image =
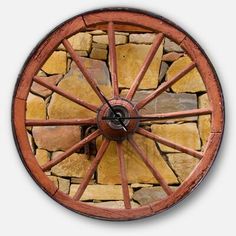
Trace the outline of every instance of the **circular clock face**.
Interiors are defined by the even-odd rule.
[[[221,141],[224,123],[224,111],[222,94],[216,74],[208,58],[196,42],[183,30],[162,17],[150,15],[146,13],[117,9],[110,9],[82,14],[65,22],[48,35],[35,49],[26,62],[17,82],[13,99],[13,127],[16,143],[25,166],[38,185],[50,196],[64,206],[76,212],[98,218],[113,220],[130,220],[152,215],[169,208],[191,192],[206,174],[214,160]]]

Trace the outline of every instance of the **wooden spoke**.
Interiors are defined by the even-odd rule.
[[[197,115],[202,115],[211,114],[212,112],[212,110],[207,108],[203,108],[201,109],[195,109],[182,111],[166,113],[154,114],[146,115],[142,115],[140,121],[156,120],[161,119],[167,119],[183,117],[189,117]]]
[[[58,119],[40,120],[33,120],[35,119],[30,120],[26,120],[25,124],[27,125],[25,126],[56,126],[73,125],[92,125],[96,124],[96,119],[94,118],[87,118],[83,119]]]
[[[92,133],[76,144],[74,145],[70,148],[66,150],[66,151],[59,155],[54,159],[45,164],[41,167],[43,171],[47,171],[51,169],[50,168],[54,166],[65,159],[66,158],[72,154],[76,151],[77,151],[81,148],[86,144],[97,138],[101,133],[100,130],[97,130]]]
[[[110,142],[108,139],[104,139],[100,147],[94,160],[93,160],[91,165],[88,171],[84,177],[82,182],[79,187],[73,198],[75,200],[79,200],[84,192],[91,178],[96,170],[98,165],[104,154],[107,149],[108,146]]]
[[[84,76],[87,81],[90,85],[91,87],[103,103],[104,102],[105,102],[100,90],[97,84],[90,75],[86,68],[84,66],[80,58],[77,54],[75,50],[72,47],[70,43],[67,39],[64,39],[62,42],[64,46],[69,53],[76,64]]]
[[[162,187],[167,194],[169,195],[173,192],[164,179],[161,175],[156,169],[152,163],[150,161],[144,152],[138,145],[131,136],[128,139],[129,142],[136,152],[139,154],[143,161],[149,169],[153,175]]]
[[[124,199],[124,204],[126,209],[130,209],[131,208],[129,192],[128,185],[128,179],[127,179],[125,163],[123,150],[122,148],[122,144],[121,142],[117,142],[116,147],[119,160],[120,170],[121,180],[122,188]]]
[[[181,145],[175,143],[152,133],[142,128],[138,128],[138,130],[136,132],[144,136],[149,138],[162,144],[170,147],[179,151],[190,155],[199,159],[201,159],[203,157],[203,153],[197,151],[190,148],[185,147]]]
[[[96,112],[98,108],[99,107],[97,107],[82,100],[72,95],[58,87],[49,83],[37,76],[36,75],[33,79],[34,81],[43,86],[49,89],[74,102],[94,112]]]
[[[116,55],[115,40],[114,26],[113,22],[109,22],[108,25],[108,30],[109,48],[109,55],[111,70],[111,76],[112,80],[113,92],[114,97],[118,97],[119,95],[118,79],[117,76],[117,59]]]
[[[130,88],[126,97],[126,99],[132,100],[133,97],[137,89],[150,65],[159,47],[163,40],[164,36],[162,33],[159,33],[156,37],[149,52],[148,53],[140,70],[140,71],[135,79],[132,84]]]
[[[193,62],[187,66],[181,71],[173,78],[172,79],[165,82],[159,87],[149,95],[145,98],[137,103],[136,108],[139,110],[145,106],[147,104],[158,96],[168,88],[170,87],[179,80],[185,75],[189,72],[195,67],[195,63]]]

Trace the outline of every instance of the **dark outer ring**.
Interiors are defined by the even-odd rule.
[[[161,16],[148,12],[135,9],[125,8],[109,8],[89,12],[78,15],[66,21],[57,27],[44,38],[35,48],[29,56],[25,63],[17,80],[12,101],[12,126],[15,142],[23,163],[31,176],[39,186],[41,188],[52,198],[64,206],[78,213],[96,218],[108,220],[131,220],[149,216],[167,209],[174,205],[189,194],[200,182],[205,176],[212,165],[218,151],[223,136],[225,115],[224,110],[224,101],[221,86],[214,68],[206,54],[196,41],[187,33],[177,25]],[[42,51],[46,45],[49,37],[51,37],[58,32],[61,27],[67,25],[78,17],[83,16],[83,19],[89,15],[98,14],[104,12],[108,13],[115,10],[118,14],[123,12],[137,14],[141,16],[152,18],[152,21],[161,21],[165,24],[168,24],[184,34],[186,36],[182,41],[181,45],[193,59],[198,59],[197,66],[201,69],[200,73],[204,75],[210,75],[215,88],[215,93],[211,94],[212,97],[217,96],[218,101],[220,102],[218,110],[218,119],[215,119],[216,126],[213,126],[206,154],[208,158],[204,158],[201,163],[188,180],[179,188],[183,189],[181,194],[178,190],[166,201],[162,200],[162,204],[156,203],[137,209],[129,210],[118,210],[103,208],[89,207],[83,203],[76,203],[58,190],[45,176],[38,165],[35,161],[26,137],[25,127],[24,123],[25,119],[25,104],[26,96],[28,93],[26,79],[24,78],[24,73],[27,68],[27,66],[35,56],[41,57],[39,51]],[[202,64],[206,65],[205,71],[201,68]],[[180,42],[167,34],[174,41],[179,43]],[[210,102],[216,104],[216,103],[212,98]],[[132,21],[136,20],[133,17]],[[23,92],[22,90],[27,90]]]

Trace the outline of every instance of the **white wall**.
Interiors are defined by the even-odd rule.
[[[222,1],[212,1],[200,0],[196,1],[182,0],[175,1],[159,0],[85,0],[68,0],[64,1],[48,0],[32,1],[23,0],[17,1],[9,0],[0,2],[0,110],[0,143],[1,147],[0,164],[0,235],[50,235],[77,235],[82,234],[93,235],[165,235],[171,233],[175,235],[227,234],[235,232],[235,215],[236,207],[235,200],[236,160],[235,149],[236,115],[235,111],[236,95],[236,78],[235,74],[236,54],[236,29],[235,25],[236,19],[234,0]],[[226,128],[222,145],[218,158],[210,172],[202,183],[190,196],[173,208],[159,215],[141,220],[123,223],[99,221],[78,215],[64,208],[52,200],[35,184],[22,165],[14,144],[11,128],[11,101],[14,85],[18,74],[27,56],[40,39],[52,29],[60,23],[74,15],[89,10],[109,6],[124,6],[149,10],[164,16],[180,25],[194,37],[206,51],[216,68],[224,91],[226,111]]]

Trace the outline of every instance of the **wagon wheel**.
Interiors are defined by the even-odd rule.
[[[142,13],[115,9],[88,13],[72,18],[57,28],[45,38],[30,56],[24,67],[17,83],[13,100],[13,125],[16,142],[23,161],[29,172],[42,189],[58,202],[76,212],[90,216],[113,220],[126,220],[149,216],[166,209],[179,201],[190,192],[201,180],[206,174],[214,160],[221,141],[224,121],[223,100],[219,82],[212,66],[209,60],[196,42],[181,29],[163,18]],[[72,36],[77,35],[81,31],[90,38],[90,46],[98,47],[109,54],[106,65],[110,70],[111,86],[110,95],[105,91],[96,76],[86,64],[86,60],[82,58],[81,51],[76,50]],[[50,126],[52,130],[56,127],[81,127],[83,135],[80,140],[74,143],[55,156],[53,151],[39,143],[38,139],[47,144],[46,130],[38,136],[34,133],[37,128],[46,128]],[[48,69],[49,62],[55,53],[61,53],[69,62],[73,61],[73,67],[77,74],[77,81],[81,87],[86,80],[98,102],[96,106],[93,100],[87,100],[75,95],[78,91],[73,91],[73,86],[66,90],[60,84],[71,75],[72,63],[62,72],[52,71],[56,68],[62,69],[59,65],[62,61],[51,62],[52,70]],[[183,100],[179,100],[180,106],[172,111],[155,110],[155,106],[151,106],[152,112],[146,113],[144,108],[155,100],[161,106],[164,101],[161,97],[163,93],[167,96],[193,96],[200,101],[195,107],[189,108],[182,104]],[[84,159],[90,163],[89,167],[82,166],[83,177],[78,178],[71,176],[58,175],[51,169],[58,165],[77,152],[77,163],[83,154],[87,157]],[[129,77],[129,68],[124,69],[127,64],[137,63],[135,56],[132,63],[125,61],[131,51],[127,51],[127,55],[120,52],[121,47],[134,47],[139,52],[140,46],[148,49],[139,68],[135,67],[137,72],[135,78],[129,78],[129,85],[118,82],[124,74]],[[87,117],[80,115],[74,117],[61,105],[57,111],[62,111],[61,116],[53,116],[48,110],[56,95],[58,99],[67,99],[90,113]],[[108,174],[107,183],[103,178],[98,179],[98,168],[105,155],[107,159],[117,160],[118,180],[113,181]],[[114,202],[104,197],[85,198],[87,187],[99,186],[100,195],[106,195],[110,188],[116,188],[115,199],[121,205],[111,208],[105,203]],[[151,177],[147,180],[140,177],[140,170],[138,166],[133,178],[141,178],[137,184],[131,177],[127,159],[131,162],[134,156],[144,163],[142,167]],[[162,159],[162,163],[174,177],[175,181],[170,182],[156,162],[154,157],[148,155],[153,155],[152,150]],[[155,84],[152,88],[142,86],[142,80],[151,81],[152,74],[147,75],[154,60],[156,64],[153,67],[157,74]],[[163,79],[158,81],[158,76],[161,60],[169,67]],[[194,160],[195,164],[183,179],[181,173],[185,167],[188,159]],[[38,149],[47,153],[46,159],[43,163],[36,159]],[[60,187],[60,180],[69,182],[70,192],[63,191]],[[106,42],[91,44],[91,37],[95,38],[98,33]],[[33,108],[28,104],[30,95],[38,101],[38,106]],[[189,145],[188,140],[194,139],[192,129],[197,137],[197,146]],[[177,139],[170,136],[172,127],[177,128]],[[143,192],[147,199],[144,203],[137,196]],[[71,183],[77,180],[76,188],[72,195]],[[202,137],[200,132],[205,132],[208,126],[207,138]],[[109,156],[108,149],[112,147],[114,156]],[[42,92],[43,89],[50,92],[47,98]],[[64,134],[52,138],[60,141]],[[126,40],[122,43],[116,42],[119,37]],[[153,198],[152,192],[163,197]],[[178,47],[170,51],[167,47],[168,42],[170,47]],[[206,101],[201,102],[203,97],[209,100],[208,107]],[[40,117],[39,110],[44,110],[45,114]],[[124,63],[119,63],[120,57],[124,58]],[[57,81],[51,82],[48,80],[56,77]],[[140,98],[135,96],[139,93],[144,95]],[[198,82],[201,88],[195,88]],[[45,103],[49,104],[46,112]],[[159,49],[162,55],[157,56]],[[91,47],[88,51],[92,56]],[[182,89],[178,90],[177,83]],[[180,80],[184,81],[181,87]],[[92,157],[86,156],[89,152]],[[115,166],[112,165],[104,171]],[[166,102],[163,107],[168,107]],[[82,47],[87,43],[83,42]]]

